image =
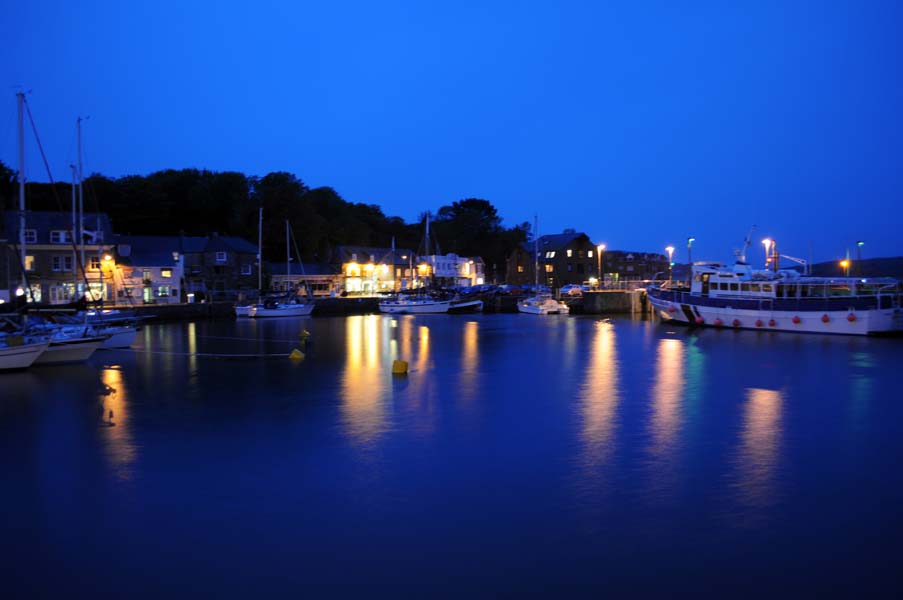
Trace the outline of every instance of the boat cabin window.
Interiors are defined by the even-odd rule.
[[[749,292],[750,290],[750,284],[748,283],[742,283],[741,286],[741,291],[745,292]]]
[[[829,296],[849,296],[851,292],[850,286],[846,284],[835,284],[830,287]]]
[[[773,292],[773,285],[771,284],[762,284],[762,292],[769,293]]]
[[[757,293],[761,291],[761,287],[759,283],[754,283],[749,285],[752,292],[756,292]]]
[[[730,291],[738,291],[739,287],[739,284],[735,283],[731,283],[729,284],[730,288]]]

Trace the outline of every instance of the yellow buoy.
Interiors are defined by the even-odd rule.
[[[392,374],[407,374],[408,370],[408,364],[406,361],[398,360],[394,360],[392,367]]]
[[[299,360],[304,358],[304,354],[298,349],[295,349],[290,353],[289,358],[295,360]]]

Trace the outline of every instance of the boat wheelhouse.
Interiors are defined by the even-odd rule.
[[[899,281],[890,278],[820,277],[805,276],[793,270],[756,270],[740,262],[730,269],[719,263],[696,263],[692,269],[692,279],[689,288],[672,286],[668,282],[648,287],[650,303],[664,320],[703,326],[859,335],[903,333],[903,287]]]

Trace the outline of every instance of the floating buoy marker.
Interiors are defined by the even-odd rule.
[[[398,375],[406,375],[408,372],[408,364],[406,361],[398,360],[394,360],[392,366],[392,373]]]

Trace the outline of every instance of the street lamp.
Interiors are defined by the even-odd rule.
[[[669,264],[669,283],[672,279],[673,273],[673,255],[675,248],[670,245],[665,248],[665,250],[668,254]]]
[[[602,266],[602,254],[606,248],[605,244],[601,243],[597,245],[597,257],[598,265],[597,269],[598,285],[601,290],[603,279],[601,270]]]
[[[859,276],[862,276],[862,263],[861,265],[862,257],[862,248],[864,245],[864,241],[856,241],[857,249],[857,272]]]
[[[849,260],[845,259],[843,259],[839,263],[843,271],[843,276],[848,276],[849,274],[848,267],[849,269]]]
[[[765,258],[766,256],[765,264],[765,268],[768,269],[771,259],[770,253],[773,242],[770,238],[766,238],[761,241],[765,248]]]
[[[692,283],[692,267],[693,265],[691,257],[691,250],[692,244],[696,239],[693,237],[687,237],[688,262],[689,268],[688,277],[688,281]]]

